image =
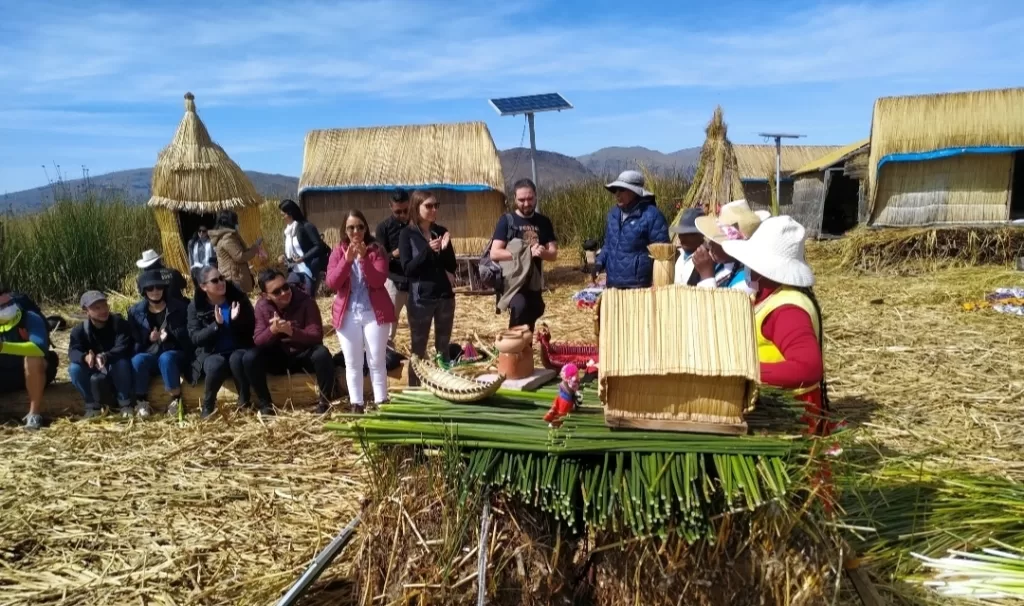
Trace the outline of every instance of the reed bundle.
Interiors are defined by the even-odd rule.
[[[721,206],[731,201],[744,197],[740,171],[733,145],[727,137],[727,127],[724,122],[722,109],[719,105],[715,110],[713,116],[706,129],[706,139],[703,145],[693,181],[686,192],[677,214],[673,220],[673,225],[677,224],[682,214],[686,209],[700,207],[709,215],[717,215]]]
[[[993,548],[983,548],[980,554],[951,550],[948,556],[941,558],[931,558],[917,554],[913,554],[932,575],[922,575],[921,583],[946,597],[986,600],[1024,600],[1024,550],[996,542]]]
[[[1017,227],[991,227],[985,228],[948,227],[944,228],[888,229],[859,229],[849,234],[839,244],[840,265],[847,269],[893,272],[934,269],[938,267],[971,267],[982,264],[1011,265],[1024,254],[1024,229]]]
[[[807,442],[788,435],[735,437],[608,430],[604,425],[601,408],[591,392],[585,395],[582,409],[568,417],[562,427],[552,430],[542,418],[558,390],[549,387],[532,394],[501,390],[483,406],[450,404],[421,390],[400,392],[374,416],[354,417],[346,424],[327,424],[330,429],[368,444],[438,448],[454,444],[465,453],[473,479],[548,512],[573,529],[605,530],[633,535],[677,535],[691,542],[700,539],[714,540],[709,517],[734,509],[753,510],[769,501],[779,501],[802,483],[805,471]],[[792,428],[800,406],[778,406],[779,416],[765,424]]]
[[[654,243],[647,246],[650,256],[654,259],[653,276],[653,285],[657,287],[672,285],[674,281],[674,263],[677,253],[676,247],[670,243]]]

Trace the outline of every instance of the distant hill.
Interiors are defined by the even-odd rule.
[[[656,173],[693,175],[699,158],[701,148],[686,148],[668,154],[635,145],[634,147],[607,147],[577,158],[589,171],[603,177],[616,176],[624,170],[636,170],[642,166]]]
[[[575,158],[554,152],[538,150],[536,159],[537,169],[537,178],[541,186],[546,188],[563,186],[569,184],[587,180],[596,176]],[[532,176],[529,148],[513,148],[499,152],[505,183],[509,186],[519,179]]]

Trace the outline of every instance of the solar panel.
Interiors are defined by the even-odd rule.
[[[543,94],[495,99],[488,100],[501,116],[548,111],[559,111],[574,108],[567,100],[558,93]]]

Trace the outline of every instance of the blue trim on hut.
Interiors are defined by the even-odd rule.
[[[878,167],[879,171],[883,165],[890,162],[911,162],[933,160],[968,154],[1000,154],[1013,153],[1024,150],[1024,146],[978,146],[974,147],[962,147],[946,148],[923,152],[895,153],[884,156],[878,161]]]

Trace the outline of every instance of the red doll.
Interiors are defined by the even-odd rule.
[[[559,427],[562,423],[562,418],[566,416],[577,409],[582,398],[578,391],[579,387],[578,370],[577,365],[569,363],[562,367],[561,374],[562,380],[559,386],[559,393],[554,400],[551,408],[543,419],[548,422],[550,427]]]

